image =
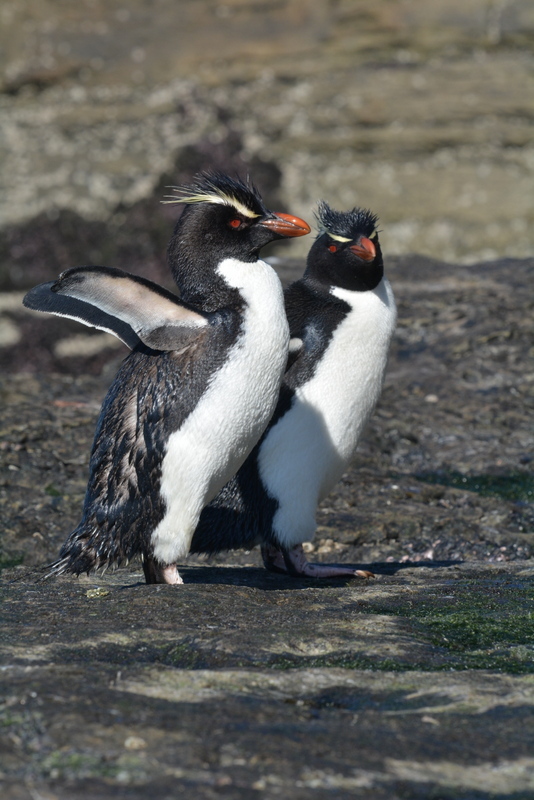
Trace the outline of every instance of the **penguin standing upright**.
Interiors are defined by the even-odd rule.
[[[115,334],[134,349],[125,359],[103,403],[90,459],[90,473],[81,522],[66,540],[50,574],[86,572],[141,556],[147,583],[183,583],[175,563],[186,555],[203,506],[212,499],[241,465],[261,435],[274,410],[287,355],[289,337],[280,282],[271,267],[257,257],[261,248],[274,239],[304,235],[311,230],[300,218],[268,212],[257,190],[250,184],[218,174],[199,174],[192,185],[179,188],[169,201],[186,204],[168,248],[169,265],[181,299],[151,282],[105,266],[68,269],[55,281],[33,288],[23,300],[29,308],[66,316]]]
[[[323,577],[370,574],[345,568],[307,563],[301,543],[312,539],[316,528],[315,516],[318,503],[328,495],[353,457],[360,435],[379,397],[397,315],[391,286],[384,276],[383,260],[376,229],[377,217],[369,211],[358,208],[340,213],[321,201],[318,208],[319,235],[310,250],[304,276],[285,291],[285,302],[291,337],[290,364],[285,375],[275,413],[263,437],[234,478],[202,512],[190,552],[212,553],[261,543],[264,563],[268,570],[296,575]]]

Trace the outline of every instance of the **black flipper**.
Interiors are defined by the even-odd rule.
[[[116,317],[107,314],[97,307],[80,300],[53,292],[56,281],[52,281],[37,286],[30,290],[23,299],[23,303],[27,308],[37,311],[49,313],[70,318],[89,326],[114,334],[129,347],[133,349],[142,342],[131,326]]]
[[[183,303],[174,295],[151,281],[113,268],[90,266],[70,269],[62,273],[56,281],[42,284],[29,291],[23,299],[23,304],[30,309],[75,319],[83,324],[114,334],[132,349],[142,343],[151,348],[159,350],[176,350],[188,345],[208,323],[207,318]]]

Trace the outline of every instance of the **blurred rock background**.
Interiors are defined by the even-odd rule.
[[[391,254],[420,253],[465,264],[505,256],[523,257],[532,254],[534,240],[533,214],[534,6],[527,0],[217,0],[22,0],[1,5],[0,58],[2,62],[0,152],[0,290],[22,289],[77,263],[107,263],[165,280],[165,247],[177,209],[160,206],[165,185],[186,179],[199,169],[212,167],[250,172],[272,204],[309,218],[311,206],[322,196],[338,207],[367,204],[382,217],[384,250]],[[307,240],[294,243],[293,255],[306,253]]]

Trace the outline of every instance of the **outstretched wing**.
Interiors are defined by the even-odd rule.
[[[57,280],[39,285],[28,292],[23,300],[23,304],[30,309],[54,314],[74,319],[88,326],[112,333],[133,349],[141,343],[158,350],[174,350],[185,346],[209,322],[206,317],[182,303],[177,297],[151,281],[113,268],[89,266],[73,268],[63,272]]]

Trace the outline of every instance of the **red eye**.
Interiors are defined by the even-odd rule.
[[[333,253],[337,252],[338,249],[336,245],[330,245],[329,247],[328,245],[328,250]]]
[[[241,226],[242,222],[242,220],[237,218],[235,219],[230,220],[229,224],[231,228],[237,229]]]

